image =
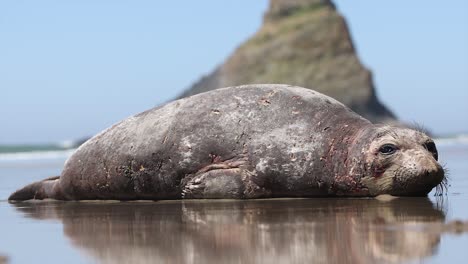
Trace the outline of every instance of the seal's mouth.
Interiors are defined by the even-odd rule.
[[[448,182],[446,174],[446,169],[439,165],[437,171],[426,171],[420,174],[412,175],[408,175],[403,178],[395,178],[394,185],[391,192],[392,195],[405,196],[427,196],[435,187],[435,196],[440,196],[447,192]]]
[[[448,184],[446,169],[437,164],[437,165],[428,170],[427,168],[422,170],[412,170],[407,167],[399,166],[380,171],[378,174],[368,177],[361,178],[361,181],[368,190],[370,195],[375,196],[382,194],[389,194],[395,196],[426,196],[435,188],[436,190],[435,195],[440,196],[447,192]]]

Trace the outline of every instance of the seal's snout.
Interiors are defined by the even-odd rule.
[[[411,196],[425,196],[434,188],[444,182],[445,178],[445,174],[443,168],[433,157],[433,156],[423,151],[415,150],[407,150],[406,153],[402,153],[402,158],[405,162],[400,164],[403,166],[399,168],[400,173],[394,173],[395,179],[393,189],[392,191],[394,195]]]
[[[420,179],[421,183],[431,185],[431,189],[442,183],[445,179],[445,172],[442,166],[438,163],[437,152],[434,145],[431,151],[429,148],[429,155],[423,151],[420,155],[416,156],[415,163],[421,172],[421,176]]]
[[[431,191],[435,186],[436,190],[436,195],[441,194],[443,193],[447,186],[447,179],[446,177],[444,168],[437,163],[435,167],[435,169],[428,169],[425,174],[425,179],[431,187],[430,186]]]

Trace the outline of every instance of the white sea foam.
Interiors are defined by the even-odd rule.
[[[435,141],[438,146],[455,145],[459,144],[468,145],[468,134],[462,134],[454,137],[446,138],[436,138]]]
[[[70,150],[66,150],[44,151],[37,151],[27,152],[5,153],[0,153],[0,161],[4,161],[27,160],[42,160],[53,159],[68,158],[74,153],[75,149],[71,149]]]

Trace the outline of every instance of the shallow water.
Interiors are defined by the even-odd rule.
[[[447,195],[441,198],[400,198],[387,202],[374,199],[279,199],[240,201],[215,200],[207,201],[123,202],[29,202],[10,204],[5,200],[11,192],[29,182],[59,174],[65,159],[65,155],[22,159],[6,158],[0,160],[0,254],[8,257],[10,263],[140,263],[399,263],[404,262],[415,263],[465,263],[468,258],[468,235],[466,226],[453,224],[453,220],[468,221],[468,145],[445,144],[439,148],[441,158],[450,171],[450,187]]]

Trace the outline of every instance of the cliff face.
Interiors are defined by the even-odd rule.
[[[374,122],[395,120],[394,115],[384,106],[379,102],[375,94],[371,72],[361,64],[354,48],[345,20],[337,12],[332,2],[325,0],[271,0],[269,8],[264,17],[264,22],[258,32],[244,43],[220,66],[207,76],[202,78],[182,94],[179,98],[219,88],[244,84],[263,83],[281,83],[307,87],[331,96],[352,108],[353,110]]]

